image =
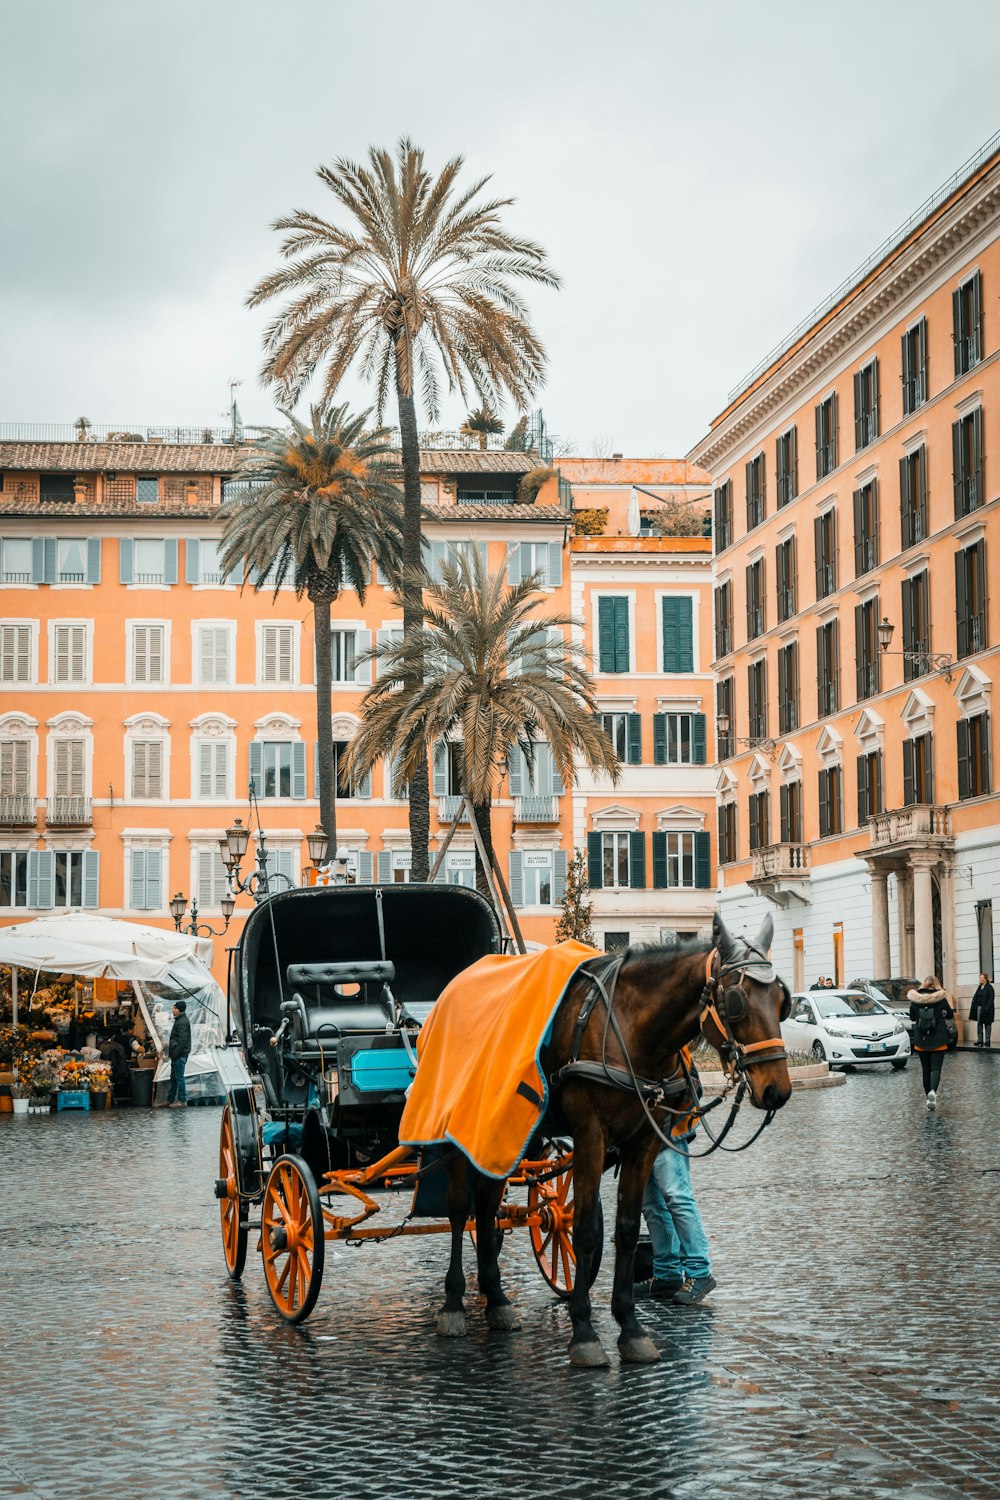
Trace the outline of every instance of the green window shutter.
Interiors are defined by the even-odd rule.
[[[119,580],[121,584],[125,585],[134,583],[134,544],[132,539],[122,538],[119,544]]]
[[[195,538],[188,538],[185,542],[185,582],[190,585],[197,585],[200,581],[200,541]]]
[[[628,764],[642,764],[641,735],[641,715],[637,713],[629,713],[627,726],[628,734],[627,756]]]
[[[779,789],[780,842],[783,844],[793,842],[791,835],[789,811],[789,786],[783,783]]]
[[[524,902],[523,879],[523,855],[521,851],[514,850],[509,853],[509,884],[512,903],[516,906],[523,906]]]
[[[377,853],[376,863],[378,884],[387,884],[392,882],[392,856],[390,850],[382,850]]]
[[[101,577],[101,538],[89,538],[87,542],[87,554],[85,580],[88,584],[99,584]]]
[[[82,855],[83,877],[83,907],[91,909],[99,908],[99,875],[100,855],[99,851],[91,850],[85,850]]]
[[[711,883],[710,835],[706,832],[700,831],[694,833],[694,850],[695,884],[696,888],[705,890],[710,889]]]
[[[251,742],[249,749],[249,776],[250,786],[257,797],[261,797],[263,793],[263,742]]]
[[[856,764],[857,779],[858,827],[863,829],[867,821],[869,811],[867,793],[867,780],[866,767],[867,757],[862,755],[858,757]]]
[[[957,520],[965,514],[965,490],[964,453],[962,437],[962,421],[960,420],[952,424],[953,450],[953,471],[954,513]]]
[[[599,832],[592,832],[587,834],[588,876],[588,884],[591,890],[603,890],[603,872],[602,837]]]
[[[972,787],[971,780],[971,763],[969,721],[964,719],[957,722],[958,788],[959,799],[967,799],[971,794]]]
[[[175,585],[178,581],[178,542],[176,537],[164,539],[164,582],[168,585]]]
[[[598,603],[599,667],[600,672],[614,672],[615,651],[614,646],[615,634],[614,630],[615,622],[614,608],[616,601],[611,597],[600,597]]]
[[[291,794],[294,799],[300,800],[306,798],[306,746],[304,742],[299,741],[292,743],[292,759]]]
[[[630,668],[629,627],[628,614],[629,602],[627,598],[616,597],[614,601],[614,672],[628,672]]]
[[[830,782],[828,770],[820,770],[818,778],[819,830],[821,838],[827,836],[830,832]]]
[[[910,806],[916,803],[915,777],[915,761],[916,745],[914,740],[908,739],[903,741],[903,765],[904,791],[903,806]]]
[[[956,595],[957,644],[957,654],[960,659],[970,653],[970,640],[971,636],[967,579],[966,556],[965,549],[955,553]]]
[[[667,763],[667,721],[665,713],[654,713],[653,718],[653,738],[654,764],[661,765]]]
[[[646,868],[645,835],[640,831],[629,833],[630,857],[630,888],[643,889],[646,885]]]
[[[568,868],[568,856],[565,850],[554,850],[553,858],[552,904],[557,906],[562,904],[564,899]]]
[[[667,889],[667,836],[665,832],[653,832],[652,837],[653,869],[653,888],[658,889]]]
[[[706,764],[706,748],[707,732],[706,715],[702,713],[693,713],[692,718],[692,758],[694,764]]]
[[[688,673],[693,671],[693,603],[690,596],[666,596],[662,601],[663,673]]]

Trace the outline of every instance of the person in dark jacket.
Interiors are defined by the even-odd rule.
[[[908,991],[910,1019],[913,1023],[912,1045],[920,1060],[927,1107],[934,1110],[937,1106],[943,1059],[948,1047],[947,1020],[954,1016],[954,1009],[949,995],[942,989],[936,976],[928,976],[918,989]]]
[[[187,1102],[185,1072],[187,1059],[191,1051],[191,1025],[186,1013],[186,1001],[178,1000],[173,1007],[174,1020],[171,1029],[168,1042],[168,1053],[171,1063],[171,1075],[167,1101],[168,1107],[185,1107]]]
[[[989,1048],[991,1044],[991,1030],[995,1013],[995,1000],[994,987],[985,973],[980,973],[978,986],[975,992],[970,1009],[970,1018],[977,1021],[977,1040],[974,1046]]]

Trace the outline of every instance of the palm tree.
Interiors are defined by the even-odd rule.
[[[431,421],[438,417],[442,376],[448,392],[476,393],[482,402],[497,407],[505,394],[522,407],[544,376],[545,355],[514,284],[522,279],[553,288],[559,284],[540,246],[503,228],[500,212],[514,200],[480,197],[489,178],[458,188],[462,157],[451,158],[436,178],[425,168],[423,151],[404,136],[393,153],[370,147],[365,166],[340,157],[317,173],[353,222],[343,227],[302,209],[278,220],[273,227],[287,234],[280,251],[286,264],[260,282],[247,298],[251,308],[281,296],[289,299],[266,331],[263,377],[293,400],[321,366],[327,401],[353,364],[374,383],[379,421],[394,388],[401,443],[404,501],[403,556],[406,582],[403,593],[403,634],[419,639],[422,617],[419,449],[415,399],[419,387]],[[409,791],[409,814],[414,877],[425,878],[429,835],[429,789],[426,763],[414,763]],[[419,655],[410,655],[419,679]]]
[[[504,422],[485,404],[468,414],[460,429],[464,435],[478,436],[480,451],[486,451],[488,436],[504,432]]]
[[[570,616],[540,613],[539,574],[508,588],[504,572],[490,573],[479,548],[443,563],[440,581],[425,586],[424,622],[418,634],[378,649],[379,678],[364,696],[361,726],[347,753],[350,775],[363,777],[378,759],[396,757],[396,775],[406,781],[438,742],[459,747],[462,792],[470,796],[485,848],[492,851],[491,801],[513,750],[520,748],[530,768],[534,766],[538,737],[548,741],[556,771],[566,786],[575,781],[574,751],[581,752],[588,766],[618,780],[619,762],[597,715],[592,679],[583,662],[583,648],[548,630],[575,623]]]
[[[293,581],[298,596],[307,595],[314,609],[320,819],[331,855],[336,849],[336,779],[332,735],[331,605],[345,587],[351,588],[363,604],[374,558],[386,576],[399,576],[402,540],[401,490],[391,480],[389,436],[384,429],[367,430],[368,411],[351,417],[345,404],[330,408],[311,406],[309,425],[286,413],[290,431],[269,428],[238,468],[236,492],[220,512],[226,521],[220,565],[224,573],[243,570],[255,591]]]

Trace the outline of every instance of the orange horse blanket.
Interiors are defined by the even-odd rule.
[[[421,1145],[451,1143],[459,1147],[478,1169],[491,1177],[508,1177],[522,1157],[548,1103],[548,1084],[538,1060],[555,1014],[578,967],[599,951],[573,940],[524,956],[499,955],[482,958],[455,977],[435,1004],[417,1039],[418,1065],[401,1121],[399,1138],[402,1144]]]

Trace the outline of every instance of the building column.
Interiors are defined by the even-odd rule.
[[[898,947],[899,951],[898,972],[899,976],[907,976],[915,973],[913,962],[910,917],[910,872],[908,867],[896,869]]]
[[[936,855],[925,855],[915,854],[911,856],[912,868],[913,896],[914,972],[919,984],[927,976],[935,972],[932,890],[932,866],[936,861]]]
[[[888,979],[892,974],[890,952],[888,894],[888,873],[882,866],[871,867],[872,951],[872,977]]]
[[[942,944],[944,952],[942,984],[957,1002],[957,971],[955,889],[955,869],[949,858],[943,858],[938,868],[938,875],[941,903],[942,929]]]

